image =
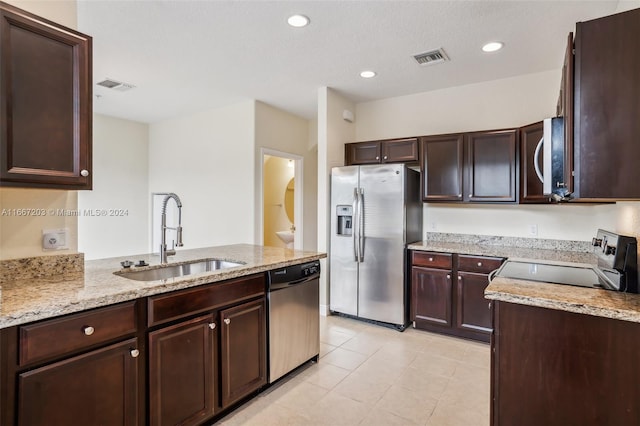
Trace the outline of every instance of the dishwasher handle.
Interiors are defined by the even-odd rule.
[[[282,283],[272,284],[270,286],[269,291],[275,291],[285,289],[294,286],[306,283],[313,280],[317,280],[319,277],[319,273],[318,273],[292,281]]]

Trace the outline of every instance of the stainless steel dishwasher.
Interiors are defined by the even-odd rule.
[[[319,285],[320,265],[318,261],[307,263],[269,271],[268,280],[269,378],[269,384],[273,382],[304,363],[313,359],[317,361],[319,354]]]

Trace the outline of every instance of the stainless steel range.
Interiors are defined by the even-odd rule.
[[[592,240],[593,251],[599,260],[596,266],[569,265],[535,261],[507,261],[492,276],[499,277],[579,286],[605,289],[638,294],[637,246],[637,238],[621,235],[600,229]]]

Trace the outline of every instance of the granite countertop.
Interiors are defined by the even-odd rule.
[[[609,290],[579,287],[575,286],[536,282],[498,277],[493,279],[484,292],[487,299],[577,313],[640,323],[640,295],[618,292]]]
[[[138,261],[143,259],[151,266],[131,269],[150,269],[159,265],[159,256],[147,254],[87,261],[79,267],[51,267],[51,274],[41,273],[47,257],[33,258],[28,261],[3,262],[3,273],[5,277],[0,286],[0,328],[21,324],[167,292],[239,277],[314,260],[325,258],[326,254],[322,253],[244,244],[177,251],[176,255],[169,258],[169,264],[178,264],[201,259],[214,258],[242,262],[241,266],[215,271],[156,281],[137,281],[115,275],[115,271],[123,271],[120,262],[126,260]],[[31,277],[25,269],[36,269]],[[11,274],[13,278],[7,279]]]
[[[640,322],[640,295],[597,289],[498,277],[493,279],[485,291],[485,297],[489,299],[546,308],[635,322]],[[482,236],[450,234],[428,234],[432,238],[407,245],[408,249],[415,250],[454,253],[507,258],[511,260],[532,261],[544,261],[544,263],[577,266],[592,267],[598,264],[597,256],[591,252],[590,242]]]

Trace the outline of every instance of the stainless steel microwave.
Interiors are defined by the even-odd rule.
[[[544,118],[543,125],[543,136],[536,148],[533,160],[536,173],[538,177],[543,184],[543,194],[551,196],[558,201],[566,201],[572,198],[565,181],[565,163],[564,118],[562,117]],[[540,164],[540,151],[542,151],[542,167]]]

